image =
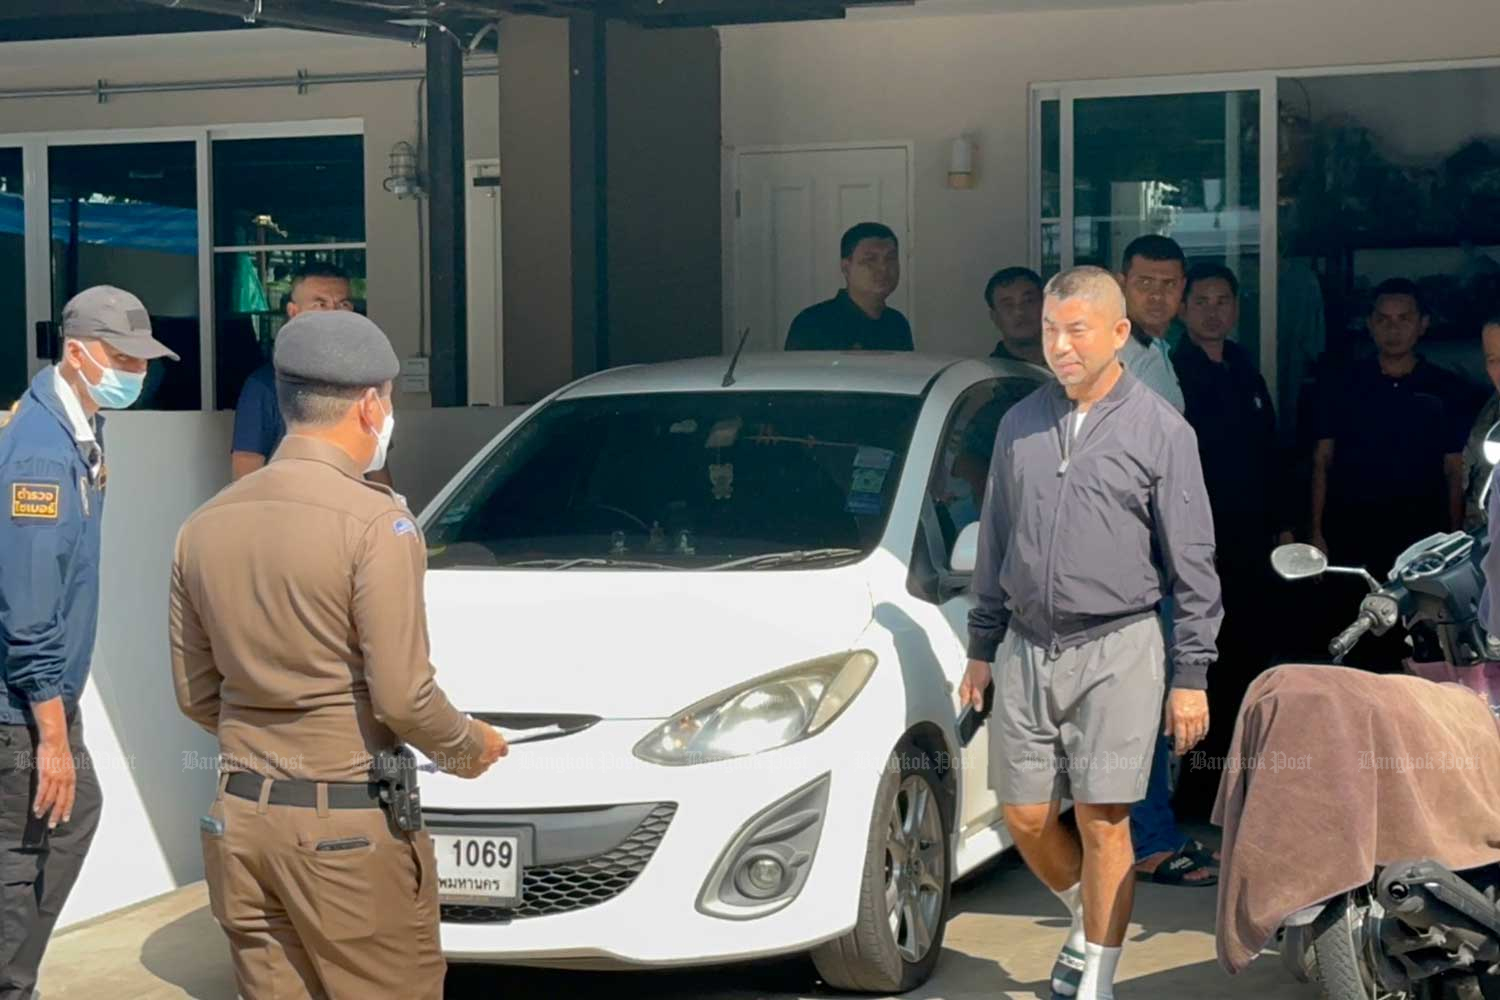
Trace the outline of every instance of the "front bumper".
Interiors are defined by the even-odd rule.
[[[473,907],[445,907],[441,933],[444,951],[452,960],[555,965],[694,965],[802,951],[844,933],[854,925],[869,824],[886,753],[871,753],[869,737],[853,740],[858,727],[836,726],[813,740],[741,760],[669,768],[640,761],[630,751],[653,723],[612,720],[565,739],[518,745],[483,778],[469,783],[444,775],[423,776],[423,798],[428,824],[433,833],[524,825],[535,831],[524,879],[522,909],[510,914]],[[765,916],[734,920],[706,912],[699,906],[705,884],[728,848],[757,815],[827,775],[827,799],[816,848],[799,892],[789,904]]]

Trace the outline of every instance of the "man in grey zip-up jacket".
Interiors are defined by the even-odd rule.
[[[1130,804],[1143,798],[1163,713],[1165,651],[1158,604],[1172,598],[1172,692],[1165,715],[1180,754],[1201,740],[1209,725],[1205,687],[1222,611],[1214,558],[1212,519],[1193,430],[1173,408],[1126,371],[1118,355],[1131,333],[1120,288],[1108,271],[1086,267],[1065,272],[1049,282],[1044,309],[1044,353],[1057,378],[1012,408],[1000,423],[983,512],[970,625],[970,663],[959,695],[968,704],[983,696],[996,661],[992,762],[1008,827],[1028,864],[1074,913],[1073,927],[1054,974],[1054,994],[1094,1000],[1109,998],[1133,899]],[[1057,823],[1059,800],[1074,800],[1082,841]],[[1084,889],[1084,856],[1093,857]]]

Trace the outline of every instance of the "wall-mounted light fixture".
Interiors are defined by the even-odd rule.
[[[972,189],[976,184],[976,142],[972,134],[964,134],[951,142],[947,178],[948,188],[958,190]]]
[[[389,160],[388,176],[383,183],[384,189],[402,199],[421,196],[423,192],[418,171],[418,160],[415,148],[407,141],[398,141],[392,148]]]

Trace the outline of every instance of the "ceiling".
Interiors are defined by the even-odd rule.
[[[562,16],[591,13],[648,27],[667,28],[843,18],[848,8],[890,6],[893,0],[6,0],[0,4],[0,42],[30,40],[234,30],[265,26],[302,28],[416,41],[426,25],[439,24],[467,45],[493,50],[495,34],[484,30],[504,12]],[[895,0],[897,5],[910,5],[914,0]]]

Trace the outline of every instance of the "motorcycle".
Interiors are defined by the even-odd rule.
[[[1375,871],[1368,885],[1298,911],[1283,922],[1280,937],[1282,963],[1299,981],[1320,983],[1327,1000],[1382,998],[1425,1000],[1500,1000],[1500,865],[1456,872],[1430,859],[1400,860]],[[1280,546],[1271,556],[1276,574],[1292,582],[1331,573],[1359,575],[1370,587],[1354,622],[1329,643],[1329,651],[1337,665],[1367,633],[1381,636],[1400,621],[1410,636],[1406,672],[1435,681],[1460,683],[1488,697],[1491,709],[1500,720],[1500,646],[1480,624],[1480,603],[1485,584],[1482,561],[1488,545],[1485,529],[1472,534],[1460,532],[1432,535],[1402,552],[1383,584],[1365,570],[1331,566],[1319,548],[1298,544]],[[1500,464],[1500,428],[1497,424],[1486,441],[1485,458],[1492,466]]]

